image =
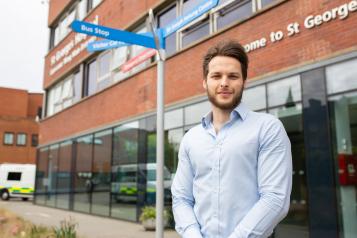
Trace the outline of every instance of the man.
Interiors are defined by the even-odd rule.
[[[238,42],[231,41],[221,43],[209,49],[203,60],[203,71],[204,75],[203,86],[207,93],[212,109],[202,120],[201,124],[188,131],[182,141],[180,147],[178,168],[172,185],[173,209],[177,232],[184,238],[251,238],[255,237],[264,238],[272,234],[274,228],[286,215],[289,208],[292,177],[292,168],[290,143],[282,124],[279,120],[268,114],[253,112],[247,109],[241,101],[243,90],[246,82],[248,65],[248,58],[242,46]]]

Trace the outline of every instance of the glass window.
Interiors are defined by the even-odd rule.
[[[92,177],[92,162],[93,140],[93,135],[89,135],[78,138],[76,141],[76,157],[75,161],[74,184],[74,197],[73,208],[75,211],[79,211],[89,213],[90,211],[90,206],[91,196],[93,188]]]
[[[185,125],[200,123],[203,116],[205,116],[211,109],[209,101],[206,101],[185,107],[184,111],[185,119]]]
[[[96,92],[97,86],[96,87],[97,81],[97,74],[96,61],[92,61],[94,62],[89,63],[87,67],[88,71],[87,79],[88,85],[88,92],[87,94],[88,96],[94,94]]]
[[[46,201],[46,205],[49,206],[53,206],[53,208],[56,204],[57,188],[57,181],[58,163],[59,155],[58,151],[60,145],[56,144],[55,145],[51,145],[50,148],[48,156],[48,183]]]
[[[328,94],[331,94],[345,91],[357,88],[357,59],[353,59],[345,62],[340,63],[330,66],[326,67],[327,89]]]
[[[27,135],[24,133],[18,133],[17,136],[17,140],[16,145],[20,146],[24,146],[28,143],[26,143],[27,139]]]
[[[308,220],[308,203],[307,194],[306,171],[305,150],[303,125],[302,108],[301,102],[292,107],[280,107],[269,110],[269,112],[279,118],[279,119],[283,124],[291,143],[291,147],[293,168],[293,179],[292,190],[290,200],[290,208],[288,214],[284,219],[275,229],[274,237],[287,237],[287,233],[292,234],[297,237],[305,238],[309,237]]]
[[[146,50],[146,48],[142,46],[136,45],[132,45],[131,48],[130,58],[132,58],[138,55],[145,50]],[[149,59],[136,66],[131,70],[132,75],[133,74],[145,68],[149,65],[150,65],[151,59]],[[132,32],[138,33],[142,33],[147,32],[147,30],[146,26],[143,25]]]
[[[121,47],[114,49],[113,48],[112,61],[112,68],[113,70],[120,66],[127,61],[128,49],[128,47],[124,46],[125,47]]]
[[[267,108],[266,107],[266,90],[265,85],[260,85],[262,86],[258,86],[246,89],[247,90],[244,90],[242,98],[242,102],[250,109],[255,111],[263,109]]]
[[[165,11],[158,16],[158,24],[160,28],[166,27],[166,26],[177,18],[177,13],[176,15],[177,9],[176,4],[175,4]],[[165,41],[166,47],[166,54],[169,55],[170,55],[176,52],[176,35],[174,32],[173,34],[167,37],[166,37]]]
[[[4,144],[7,145],[13,145],[14,141],[14,133],[9,132],[5,132],[4,135]]]
[[[82,96],[82,75],[81,71],[79,71],[74,74],[74,80],[73,84],[74,86],[74,90],[73,103],[74,103],[80,100]]]
[[[56,206],[59,208],[65,209],[69,209],[70,198],[71,184],[71,174],[72,152],[72,141],[67,141],[62,143],[61,142],[59,149],[59,153],[60,157],[58,159],[57,183],[57,199]]]
[[[138,120],[134,122],[128,123],[115,128],[114,131],[113,144],[114,142],[113,150],[114,148],[113,155],[113,165],[120,164],[131,164],[137,162],[138,150],[138,141],[139,125]]]
[[[183,109],[181,108],[179,109],[170,111],[165,113],[165,120],[164,118],[165,125],[165,129],[168,129],[175,128],[183,126]]]
[[[9,172],[7,178],[8,181],[21,181],[22,173],[20,172]]]
[[[268,84],[268,103],[269,107],[277,106],[280,105],[284,105],[287,107],[294,106],[296,101],[301,101],[301,90],[300,77],[301,76],[298,75],[276,81]]]
[[[80,0],[77,6],[77,19],[79,20],[83,20],[85,17],[87,13],[87,0]]]
[[[260,0],[261,2],[261,4],[262,8],[266,6],[271,4],[272,3],[277,1],[275,0]]]
[[[59,42],[61,40],[60,37],[60,27],[58,24],[55,28],[54,37],[54,46],[56,46]]]
[[[185,47],[200,39],[209,35],[210,33],[210,29],[209,22],[208,18],[206,18],[186,28],[181,32],[182,38],[182,47]]]
[[[62,103],[62,108],[64,109],[69,106],[72,105],[73,91],[73,76],[71,75],[70,77],[65,80],[64,80],[62,88],[61,96],[61,100],[57,103]]]
[[[93,187],[92,190],[92,202],[91,213],[100,215],[109,216],[110,193],[111,171],[111,163],[112,141],[112,129],[111,129],[96,133],[94,139],[94,148],[93,167],[92,171],[93,171],[91,182]]]
[[[98,63],[98,77],[97,81],[99,82],[110,78],[110,51],[108,51],[98,57],[97,61]]]
[[[357,154],[357,92],[339,95],[329,98],[329,104],[330,122],[332,130],[333,156],[335,162],[336,188],[336,195],[339,214],[338,219],[341,230],[340,229],[340,234],[345,234],[345,236],[341,235],[341,237],[354,237],[356,233],[357,215],[356,211],[357,197],[357,187],[355,182],[357,166],[356,168]],[[343,78],[346,72],[341,70],[341,74],[336,76],[334,80],[339,81],[339,77]]]
[[[240,20],[244,19],[252,15],[252,2],[250,1],[234,1],[231,3],[217,11],[216,16],[217,14],[217,29],[220,29]]]
[[[47,98],[47,103],[46,101],[47,112],[46,116],[51,116],[54,112],[54,89],[52,88],[46,91],[48,92],[46,94]]]
[[[184,15],[188,13],[194,9],[200,2],[199,2],[192,0],[184,0],[182,8],[182,15]]]
[[[35,203],[44,205],[46,196],[45,195],[47,191],[48,179],[48,147],[46,147],[38,150],[38,158],[36,166],[36,176]]]
[[[55,86],[53,90],[54,90],[53,102],[54,104],[54,113],[55,113],[61,110],[62,109],[62,105],[61,101],[62,102],[61,98],[62,92],[62,84],[57,84],[57,86]]]
[[[36,147],[38,146],[38,134],[32,134],[31,139],[31,146]]]
[[[111,216],[118,218],[136,221],[136,204],[138,200],[137,173],[138,167],[139,139],[139,125],[138,121],[125,124],[118,127],[114,128],[113,143],[113,158],[112,175],[111,192],[112,196],[111,203]]]

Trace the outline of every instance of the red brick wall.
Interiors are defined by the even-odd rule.
[[[49,26],[52,25],[53,21],[56,20],[56,19],[67,5],[74,0],[50,0],[49,13],[48,20],[48,24]]]
[[[0,163],[35,163],[36,159],[36,148],[31,146],[31,138],[32,134],[39,134],[39,126],[37,122],[35,122],[35,117],[37,114],[37,108],[42,106],[42,94],[28,94],[26,90],[21,90],[5,88],[0,88]],[[27,133],[27,141],[26,146],[16,146],[16,137],[17,133]],[[4,132],[10,132],[14,133],[14,145],[4,145]]]
[[[166,65],[165,85],[166,95],[166,104],[181,101],[187,98],[204,94],[200,80],[202,79],[201,62],[202,56],[211,45],[220,40],[234,38],[245,44],[264,37],[268,40],[267,46],[249,53],[250,61],[249,78],[255,80],[265,76],[317,61],[350,51],[357,50],[357,11],[349,13],[349,17],[343,20],[336,19],[312,29],[305,29],[303,25],[304,20],[307,16],[319,14],[345,3],[351,2],[347,0],[337,0],[333,1],[323,0],[312,1],[308,0],[297,0],[293,1],[286,1],[272,9],[257,15],[249,20],[215,36],[167,60]],[[41,144],[56,140],[84,131],[149,111],[154,109],[156,105],[156,67],[152,67],[130,79],[120,83],[61,112],[52,117],[45,120],[41,123]],[[300,33],[290,37],[286,36],[279,42],[271,43],[269,39],[270,32],[281,30],[286,34],[286,28],[288,24],[295,22],[300,23]],[[113,15],[119,14],[120,10],[117,10],[113,9],[108,20],[113,19],[107,26],[120,26],[119,16],[114,20]],[[112,8],[105,2],[102,6],[100,16],[104,13],[105,8]],[[55,78],[46,77],[46,85]],[[143,91],[147,92],[146,98],[141,95]],[[142,5],[137,9],[146,9]],[[124,6],[130,9],[134,6]],[[77,59],[72,64],[79,63]],[[120,9],[120,3],[116,5]]]
[[[38,108],[41,107],[42,107],[43,98],[43,94],[35,93],[30,93],[28,99],[28,109],[27,116],[32,118],[36,118],[38,112]]]
[[[11,116],[26,117],[27,113],[28,93],[24,90],[12,89],[8,88],[4,88],[0,87],[0,116],[2,115]]]

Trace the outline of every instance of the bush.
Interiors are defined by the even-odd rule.
[[[60,226],[59,228],[53,228],[53,232],[55,237],[58,238],[76,238],[77,236],[76,232],[76,228],[78,224],[70,217],[69,221],[65,220],[61,221]]]

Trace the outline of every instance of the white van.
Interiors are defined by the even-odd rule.
[[[2,200],[7,200],[12,197],[19,197],[24,200],[28,200],[29,198],[33,198],[35,180],[36,168],[35,164],[0,164],[0,196]]]

